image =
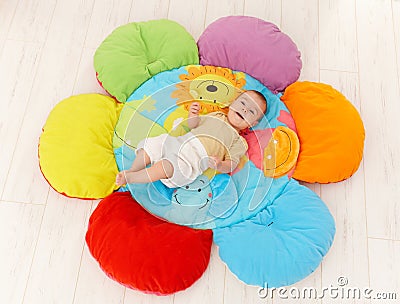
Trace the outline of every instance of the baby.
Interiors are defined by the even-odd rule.
[[[266,112],[267,104],[263,95],[257,91],[250,90],[241,94],[230,105],[227,114],[220,112],[214,112],[199,116],[200,106],[198,102],[194,102],[190,107],[187,123],[191,131],[184,135],[175,137],[167,134],[144,139],[138,145],[136,152],[136,157],[130,169],[118,173],[116,177],[116,184],[121,186],[127,183],[147,183],[159,180],[170,188],[181,187],[191,183],[208,168],[212,168],[222,173],[228,173],[234,171],[242,157],[246,152],[248,147],[246,141],[239,133],[240,131],[256,125]],[[146,168],[151,163],[150,167]]]

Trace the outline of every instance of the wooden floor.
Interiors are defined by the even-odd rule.
[[[309,186],[321,196],[333,214],[337,225],[337,234],[331,249],[321,265],[311,276],[293,286],[322,288],[337,284],[338,277],[346,276],[349,286],[362,288],[368,287],[377,292],[397,292],[397,300],[372,300],[371,303],[399,303],[400,293],[400,113],[400,0],[218,0],[114,0],[0,0],[0,271],[0,303],[12,304],[17,303],[176,303],[370,303],[369,300],[335,300],[328,297],[313,300],[263,299],[257,295],[257,288],[244,285],[227,269],[218,256],[218,250],[214,245],[210,265],[202,278],[187,290],[167,297],[147,295],[127,289],[111,280],[102,272],[88,252],[84,239],[89,217],[98,202],[84,201],[66,198],[51,190],[38,169],[37,146],[42,127],[50,111],[60,100],[74,94],[94,92],[103,92],[96,81],[92,62],[94,51],[105,37],[116,27],[131,21],[166,18],[178,21],[197,39],[207,25],[224,15],[252,15],[274,22],[295,41],[302,53],[303,66],[301,80],[319,81],[333,85],[347,96],[360,111],[366,128],[365,155],[359,170],[350,180],[336,184]]]

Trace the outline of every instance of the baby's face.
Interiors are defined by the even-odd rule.
[[[238,130],[243,130],[247,128],[251,127],[257,124],[259,119],[262,117],[265,111],[266,107],[265,101],[261,99],[258,95],[253,92],[246,92],[241,94],[237,99],[233,101],[229,108],[227,116],[228,120],[232,126]]]

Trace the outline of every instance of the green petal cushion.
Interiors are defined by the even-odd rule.
[[[153,76],[163,71],[191,64],[198,64],[199,60],[197,45],[193,38],[182,26],[175,22],[168,20],[152,20],[152,21],[133,23],[122,26],[113,31],[102,43],[97,50],[94,57],[94,64],[98,79],[103,88],[107,91],[119,101],[124,103],[134,90],[135,90],[144,82]]]

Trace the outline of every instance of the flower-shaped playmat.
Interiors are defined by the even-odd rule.
[[[41,134],[39,149],[40,167],[49,184],[58,192],[71,197],[102,200],[90,218],[86,241],[93,256],[108,275],[125,286],[154,294],[169,294],[188,288],[204,273],[209,261],[212,241],[217,244],[220,257],[239,279],[250,285],[276,287],[293,284],[314,271],[331,246],[335,232],[334,221],[328,209],[317,195],[297,181],[328,183],[341,181],[351,176],[357,169],[362,158],[364,139],[364,128],[358,112],[344,96],[326,84],[297,81],[301,68],[300,53],[291,39],[271,23],[253,17],[235,16],[222,18],[209,25],[197,43],[183,27],[173,21],[161,20],[127,24],[118,28],[105,39],[96,52],[94,62],[99,82],[112,97],[96,94],[72,96],[59,103],[50,114]],[[258,124],[242,133],[250,147],[235,171],[224,175],[209,168],[192,183],[182,188],[168,188],[161,183],[134,184],[118,189],[115,183],[116,172],[128,169],[133,162],[138,142],[144,138],[167,133],[177,136],[188,132],[186,121],[190,104],[195,101],[201,104],[200,114],[226,110],[236,97],[245,90],[258,90],[267,99],[267,111]]]

